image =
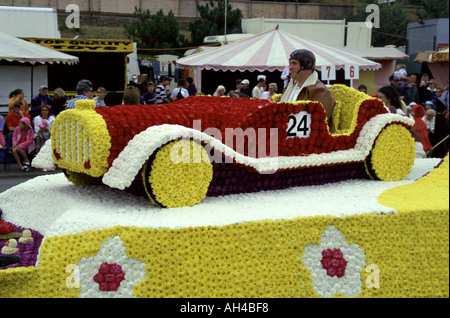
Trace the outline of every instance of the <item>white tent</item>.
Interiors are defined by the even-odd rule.
[[[73,64],[78,62],[78,57],[73,56],[35,44],[9,35],[4,33],[0,32],[0,60],[5,60],[10,62],[14,61],[24,63],[26,62],[31,64],[42,63],[40,64],[51,63],[64,63]]]
[[[20,88],[24,90],[26,99],[29,103],[33,96],[37,93],[36,88],[43,84],[47,84],[47,64],[59,63],[74,64],[79,62],[78,57],[59,52],[0,32],[0,105],[1,111],[5,111],[5,105],[7,105],[9,100],[9,93],[15,89]]]

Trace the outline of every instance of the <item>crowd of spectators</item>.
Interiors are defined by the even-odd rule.
[[[378,89],[377,97],[382,100],[392,113],[395,113],[413,118],[415,123],[411,130],[411,132],[416,141],[416,149],[419,157],[433,157],[440,158],[444,157],[449,150],[449,113],[448,80],[444,87],[439,86],[435,80],[427,73],[418,74],[414,73],[408,74],[405,65],[399,64],[394,72],[389,79],[389,84]],[[360,85],[359,90],[367,93],[367,89],[364,85]]]
[[[170,90],[171,78],[162,75],[156,84],[149,80],[139,85],[131,81],[124,92],[107,91],[104,87],[97,87],[97,96],[94,97],[92,83],[88,80],[80,80],[75,88],[77,94],[70,100],[62,88],[56,88],[53,92],[53,96],[49,96],[47,85],[40,85],[38,94],[28,103],[24,96],[24,91],[19,88],[10,93],[8,114],[4,117],[0,115],[0,149],[10,152],[23,171],[30,171],[30,162],[50,137],[53,121],[63,110],[74,108],[76,100],[87,99],[94,100],[96,106],[136,105],[141,104],[154,105],[167,103],[193,95],[204,95],[196,87],[191,77],[179,79],[175,88]],[[394,113],[413,118],[416,123],[411,131],[424,157],[444,157],[449,148],[448,130],[449,104],[448,79],[446,86],[442,87],[427,73],[418,74],[414,73],[408,74],[405,65],[399,64],[389,79],[389,84],[379,88],[377,94],[372,96],[377,97]],[[237,79],[235,87],[228,92],[229,96],[270,99],[279,92],[276,82],[266,85],[266,76],[258,75],[256,83],[251,87],[248,79]],[[223,85],[219,85],[213,94],[215,96],[226,96],[227,90]],[[357,88],[362,92],[367,93],[367,87],[362,84]]]

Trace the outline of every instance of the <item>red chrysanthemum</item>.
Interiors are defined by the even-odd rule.
[[[344,276],[347,262],[344,258],[342,253],[340,249],[327,249],[322,251],[322,256],[321,263],[324,269],[326,269],[327,273],[330,277],[336,276],[340,278]]]
[[[125,278],[125,274],[122,269],[120,265],[116,264],[110,264],[105,262],[101,264],[101,265],[97,274],[92,279],[99,284],[99,289],[102,291],[115,291],[119,288],[120,284]]]

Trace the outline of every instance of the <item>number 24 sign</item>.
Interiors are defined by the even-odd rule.
[[[294,114],[289,115],[289,119],[287,131],[287,138],[299,137],[300,138],[308,138],[311,133],[310,125],[311,127],[311,114],[305,111],[301,111],[300,113]]]

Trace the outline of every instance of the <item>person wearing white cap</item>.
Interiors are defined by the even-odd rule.
[[[262,98],[262,94],[264,93],[264,90],[266,78],[264,75],[258,75],[257,78],[258,82],[256,86],[253,88],[252,93],[252,97],[255,98]]]
[[[250,83],[248,79],[244,79],[241,83],[242,83],[241,93],[249,97],[252,95],[251,88],[250,90],[249,85]]]
[[[46,105],[48,105],[51,110],[51,105],[53,101],[53,100],[48,94],[48,86],[46,85],[41,85],[39,89],[39,94],[32,99],[31,104],[31,110],[30,114],[32,118],[39,115],[41,110],[41,106]]]

